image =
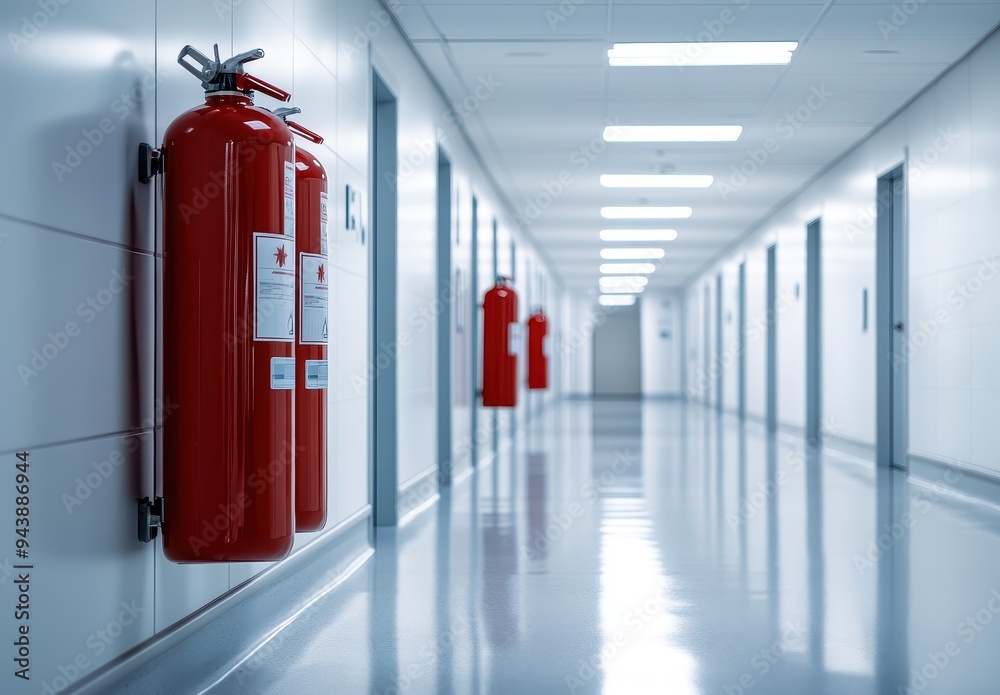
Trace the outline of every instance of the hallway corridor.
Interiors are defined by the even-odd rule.
[[[299,616],[209,691],[212,695],[247,693],[580,693],[692,695],[758,693],[864,694],[931,693],[972,695],[994,693],[1000,680],[1000,629],[993,624],[1000,610],[1000,510],[965,496],[956,472],[935,480],[910,480],[900,471],[878,476],[868,458],[829,447],[814,453],[799,437],[766,435],[762,428],[694,406],[666,401],[566,401],[535,417],[527,431],[502,441],[497,461],[472,473],[401,529],[377,529],[376,553],[347,580]]]

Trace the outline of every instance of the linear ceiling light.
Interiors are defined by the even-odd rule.
[[[692,208],[683,206],[631,206],[617,207],[601,207],[601,215],[606,219],[660,219],[689,218],[692,213]]]
[[[651,248],[606,248],[601,250],[601,258],[607,260],[635,260],[662,259],[665,255],[665,251],[661,248]]]
[[[605,275],[618,274],[650,274],[656,271],[656,266],[652,263],[605,263],[600,265],[600,272]]]
[[[645,288],[644,286],[601,286],[600,291],[605,294],[610,294],[614,293],[621,294],[639,294],[643,292]]]
[[[630,306],[635,304],[636,298],[634,295],[629,295],[624,294],[620,295],[603,295],[599,297],[599,303],[603,306]]]
[[[635,276],[624,276],[602,277],[598,281],[603,292],[640,291],[648,284],[648,278],[640,274]]]
[[[617,43],[608,52],[609,66],[723,66],[760,65],[782,65],[789,64],[798,42],[707,42],[685,43]]]
[[[713,126],[703,125],[639,126],[628,126],[614,125],[605,127],[603,134],[603,139],[608,142],[697,142],[720,141],[736,141],[742,133],[742,126],[734,125]]]
[[[600,177],[600,182],[603,187],[616,188],[705,188],[711,186],[714,180],[711,175],[668,175],[626,174],[605,174]]]
[[[601,240],[611,242],[636,242],[659,241],[671,241],[677,239],[677,231],[672,229],[615,229],[613,230],[602,230],[600,233]]]

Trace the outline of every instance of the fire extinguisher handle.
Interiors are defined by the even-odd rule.
[[[241,72],[245,63],[263,58],[265,54],[263,50],[258,48],[237,55],[220,64],[222,72]],[[219,60],[218,56],[217,43],[216,46],[216,60]]]
[[[257,91],[283,102],[288,102],[291,98],[291,94],[277,87],[249,74],[241,74],[237,76],[237,88],[241,91],[248,91],[252,90]]]
[[[220,68],[219,62],[213,60],[190,45],[186,45],[180,52],[178,56],[177,62],[183,67],[205,84],[209,83],[218,75]],[[186,58],[190,58],[201,67],[198,67]]]
[[[291,131],[317,144],[321,144],[324,142],[324,138],[318,134],[308,129],[293,121],[287,120],[286,123]]]

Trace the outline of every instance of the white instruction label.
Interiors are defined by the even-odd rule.
[[[294,239],[282,235],[254,233],[254,272],[256,317],[254,331],[254,341],[294,342],[294,316],[295,302]]]
[[[292,390],[295,386],[295,358],[271,357],[271,389],[276,390]]]
[[[325,192],[320,192],[320,225],[321,253],[324,257],[328,255],[328,227],[329,219],[328,194]]]
[[[291,237],[295,237],[295,167],[293,162],[286,161],[284,165],[284,235]]]
[[[328,364],[327,360],[305,360],[305,373],[306,379],[305,388],[313,390],[318,389],[326,389],[328,386]]]
[[[542,344],[542,354],[547,358],[551,356],[550,349],[550,337],[547,335],[543,337]]]
[[[329,288],[327,274],[327,262],[325,256],[302,253],[300,257],[300,294],[301,292],[299,343],[305,344],[328,345],[328,302]]]
[[[521,323],[513,322],[509,324],[508,338],[509,336],[508,355],[519,355],[521,351],[522,337],[523,336]]]

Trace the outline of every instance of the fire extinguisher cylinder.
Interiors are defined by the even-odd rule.
[[[295,522],[297,531],[313,532],[323,529],[327,520],[328,394],[329,286],[330,270],[328,260],[328,178],[326,170],[315,156],[301,147],[296,147],[296,238],[298,255],[296,261],[298,338],[296,344],[295,431],[296,445],[295,468]],[[273,113],[286,123],[291,132],[316,144],[323,144],[322,136],[288,119],[301,111],[297,108],[279,108]]]
[[[548,359],[549,355],[547,318],[539,305],[528,319],[527,324],[528,345],[527,349],[528,355],[528,388],[534,390],[546,389],[548,385]]]
[[[201,80],[206,96],[205,104],[183,113],[167,127],[157,161],[146,173],[162,172],[163,244],[163,394],[179,407],[163,426],[163,545],[165,557],[176,562],[274,561],[288,555],[294,539],[295,365],[295,151],[290,129],[270,112],[253,104],[252,88],[280,98],[288,93],[245,75],[244,63],[264,56],[260,49],[221,62],[216,48],[214,60],[186,46],[177,61]]]
[[[508,278],[498,277],[495,286],[487,292],[484,301],[482,403],[484,407],[515,407],[517,403],[517,354],[518,350],[517,295]]]

